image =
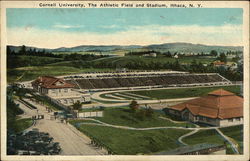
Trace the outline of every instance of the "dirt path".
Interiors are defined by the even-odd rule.
[[[42,115],[44,115],[44,119],[38,120],[37,120],[35,125],[31,128],[35,128],[39,129],[39,131],[43,132],[47,132],[53,137],[55,142],[59,142],[60,145],[62,149],[62,151],[61,155],[100,155],[107,154],[107,152],[103,149],[97,149],[97,148],[90,145],[90,139],[86,136],[84,134],[80,134],[73,128],[69,125],[65,123],[61,123],[61,121],[59,120],[51,120],[52,113],[48,113],[45,108],[45,107],[39,104],[37,104],[27,99],[25,100],[37,107],[38,111],[35,110],[35,112],[29,110],[29,108],[24,105],[20,103],[20,106],[24,109],[25,109],[26,114],[32,116],[37,114]]]
[[[198,129],[196,129],[192,131],[186,134],[185,134],[178,138],[178,140],[180,143],[184,145],[189,145],[187,144],[182,141],[184,138],[194,134],[200,130]]]
[[[225,140],[230,144],[233,150],[236,154],[240,154],[239,153],[237,146],[234,142],[232,142],[230,138],[221,132],[219,128],[215,128],[216,130],[223,138]]]

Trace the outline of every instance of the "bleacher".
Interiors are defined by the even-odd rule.
[[[132,74],[122,75],[124,76],[114,74],[112,78],[112,74],[95,77],[96,78],[90,77],[84,77],[86,78],[76,77],[68,78],[66,81],[76,85],[78,87],[82,89],[105,89],[109,88],[142,87],[150,87],[148,86],[154,87],[158,86],[161,87],[182,86],[199,85],[203,85],[230,84],[231,82],[216,73],[199,74],[181,73],[173,73],[169,74],[137,74],[139,75]]]

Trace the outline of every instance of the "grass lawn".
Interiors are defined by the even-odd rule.
[[[122,57],[118,57],[120,58],[115,57],[108,60],[113,64],[120,64],[118,65],[123,66],[129,63],[134,62],[142,62],[149,63],[153,62],[160,63],[164,63],[168,62],[172,63],[176,61],[176,59],[171,57],[160,56],[152,58],[153,57],[148,58],[150,57],[136,56],[126,56]],[[199,62],[203,63],[207,63],[208,64],[214,61],[216,59],[212,58],[197,57],[195,58],[198,64]],[[184,64],[191,63],[194,59],[194,57],[183,57],[178,59],[179,62]],[[100,61],[102,61],[101,59]]]
[[[216,130],[212,129],[208,130],[201,130],[194,134],[183,139],[184,142],[190,145],[193,145],[203,143],[217,144],[221,145],[224,144],[224,139],[218,134]],[[233,150],[232,149],[230,144],[228,143],[226,143],[226,154],[234,154]]]
[[[220,128],[220,129],[224,134],[233,139],[239,144],[239,148],[238,148],[241,154],[242,152],[243,154],[243,125],[237,125],[239,126],[234,126],[230,127]]]
[[[194,134],[183,139],[183,142],[188,143],[186,144],[193,145],[203,143],[209,143],[220,144],[224,144],[224,141],[222,137],[218,134],[216,130],[212,129],[210,130],[201,130]]]
[[[188,88],[169,89],[153,90],[149,90],[135,91],[129,92],[132,93],[150,97],[153,99],[166,99],[181,98],[192,97],[196,97],[204,95],[217,89],[223,88],[224,89],[232,92],[238,94],[240,94],[240,86],[220,86],[216,87],[206,87]]]
[[[112,71],[109,69],[100,69],[92,68],[82,69],[73,67],[69,65],[63,65],[60,63],[65,63],[67,64],[71,62],[59,62],[54,64],[57,64],[55,65],[51,65],[37,66],[23,67],[12,69],[8,69],[7,72],[7,79],[8,83],[12,82],[21,81],[25,81],[32,80],[42,75],[48,75],[53,76],[66,75],[80,73],[84,72],[107,71]]]
[[[30,118],[26,118],[24,119],[20,119],[15,121],[15,126],[14,124],[15,127],[14,128],[16,133],[17,133],[21,132],[30,127],[33,123],[32,119]]]
[[[164,150],[170,150],[178,147],[181,145],[177,141],[178,137],[190,131],[188,130],[184,130],[168,129],[140,131],[121,129],[114,128],[110,127],[106,127],[90,125],[81,125],[78,129],[87,135],[92,139],[97,141],[105,147],[110,150],[116,154],[123,155],[146,154],[147,154]]]
[[[136,113],[134,113],[127,107],[120,108],[116,107],[117,108],[105,108],[104,111],[104,117],[101,117],[95,118],[106,123],[112,124],[114,125],[118,125],[141,128],[146,127],[155,127],[166,126],[170,126],[187,127],[185,126],[191,127],[195,127],[193,124],[189,123],[174,123],[168,120],[157,118],[160,116],[164,117],[165,115],[158,112],[154,112],[154,114],[152,118],[146,117],[143,120],[137,117],[136,118]]]

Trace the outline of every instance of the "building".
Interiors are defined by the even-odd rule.
[[[180,58],[179,57],[178,54],[175,54],[173,57],[176,59]]]
[[[75,85],[67,82],[62,79],[49,76],[41,76],[31,83],[34,90],[38,91],[41,94],[49,97],[65,105],[72,105],[76,102],[78,101],[83,102],[90,102],[90,94],[86,93],[82,93],[78,91],[75,89]]]
[[[143,54],[143,57],[157,57],[157,53],[150,53],[148,54]]]
[[[226,63],[224,62],[218,61],[214,61],[213,64],[215,67],[225,67],[226,65]]]
[[[154,154],[157,155],[208,155],[206,154],[215,155],[225,155],[226,153],[226,149],[225,145],[211,144],[197,144],[195,145],[185,146],[174,149],[170,151],[164,151],[156,153]]]
[[[190,121],[196,123],[203,123],[208,124],[214,126],[220,126],[218,127],[226,126],[243,124],[243,98],[235,95],[235,94],[222,89],[221,89],[214,91],[205,96],[190,100],[186,102],[169,107],[166,110],[167,113],[179,117],[184,120]]]

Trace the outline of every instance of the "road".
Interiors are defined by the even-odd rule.
[[[60,145],[62,149],[62,151],[61,155],[102,155],[107,154],[106,150],[102,149],[98,149],[89,144],[90,143],[90,139],[88,137],[81,133],[69,124],[63,123],[62,124],[60,120],[54,120],[56,119],[51,120],[52,113],[48,113],[43,105],[37,104],[27,99],[24,100],[28,101],[36,107],[37,107],[38,111],[36,110],[32,110],[30,109],[20,102],[16,102],[21,106],[19,107],[25,111],[25,116],[29,116],[31,117],[38,114],[40,115],[44,115],[44,119],[38,120],[37,120],[35,125],[27,130],[31,130],[33,128],[37,128],[41,132],[47,132],[54,138],[54,142],[59,142]]]

